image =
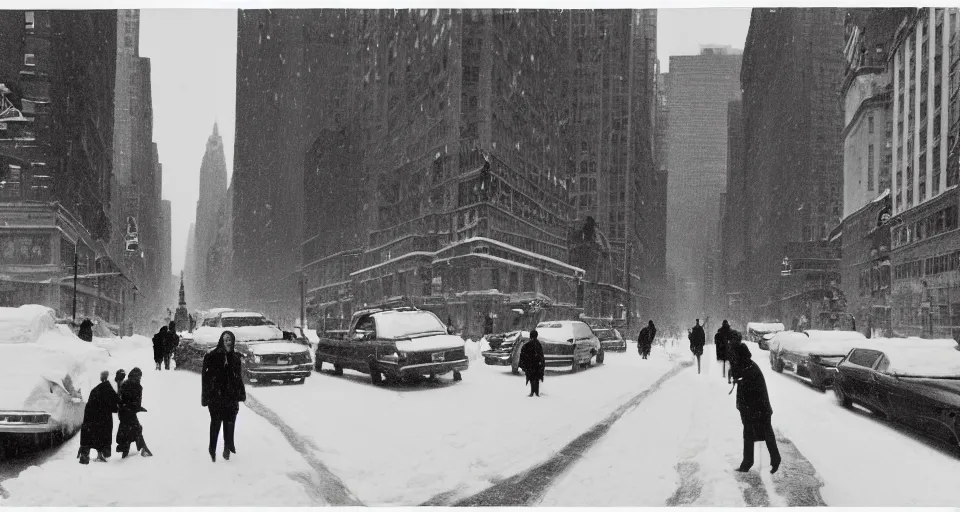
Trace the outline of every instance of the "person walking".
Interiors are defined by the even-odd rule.
[[[728,359],[727,355],[728,347],[732,331],[727,320],[723,320],[721,325],[714,337],[717,361],[723,363],[723,377],[726,378],[727,370],[726,364]]]
[[[690,349],[694,356],[696,357],[698,369],[698,375],[701,371],[701,356],[702,356],[705,343],[705,333],[699,319],[696,319],[696,323],[688,336],[690,343]]]
[[[88,342],[92,342],[93,334],[93,323],[89,318],[85,318],[81,323],[79,327],[78,333],[78,337],[82,340]]]
[[[142,405],[142,395],[143,389],[141,383],[142,371],[135,367],[131,371],[127,379],[122,382],[119,393],[119,411],[118,415],[120,422],[117,432],[116,440],[117,444],[117,451],[125,459],[129,454],[130,444],[135,443],[142,457],[152,457],[152,452],[148,449],[142,434],[142,427],[138,418],[138,413],[147,411]]]
[[[737,362],[737,347],[742,344],[742,335],[739,331],[731,330],[727,345],[727,359],[730,369],[727,373],[728,384],[732,384],[739,369]]]
[[[155,366],[157,371],[161,371],[161,365],[163,361],[165,352],[166,337],[168,326],[162,326],[158,333],[153,336],[152,341]]]
[[[106,458],[110,457],[113,432],[113,415],[119,411],[119,397],[109,381],[109,371],[103,371],[100,375],[100,383],[91,390],[84,412],[80,436],[80,448],[78,454],[80,464],[90,464],[90,449],[96,449],[98,453],[96,462],[107,462]]]
[[[771,474],[776,473],[781,462],[781,458],[771,420],[773,412],[763,374],[758,365],[753,360],[749,348],[743,344],[738,344],[735,349],[737,356],[737,370],[734,382],[737,389],[736,406],[740,414],[743,427],[743,460],[737,471],[746,472],[754,465],[754,442],[765,441],[771,460]]]
[[[638,336],[638,351],[642,358],[643,359],[648,359],[657,331],[651,319],[647,326],[642,329],[641,330]]]
[[[217,444],[222,424],[224,443],[223,458],[229,461],[230,453],[236,454],[234,438],[236,420],[239,410],[239,403],[246,399],[241,356],[235,350],[235,335],[230,331],[224,331],[219,338],[217,347],[204,356],[202,368],[202,376],[201,405],[208,408],[211,419],[209,433],[209,452],[212,461],[216,462]]]
[[[118,369],[115,375],[116,391],[118,394],[120,387],[126,376],[126,372],[122,369]]]
[[[521,349],[518,367],[523,368],[526,378],[526,383],[530,384],[531,391],[528,397],[536,396],[539,397],[539,383],[544,380],[545,368],[545,359],[542,345],[538,339],[538,332],[534,330],[530,332],[530,339]]]
[[[163,344],[164,352],[163,357],[164,367],[166,370],[170,370],[170,363],[175,354],[180,342],[180,338],[177,333],[176,328],[176,323],[172,320],[168,326],[165,334]]]

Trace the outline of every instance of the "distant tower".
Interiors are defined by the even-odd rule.
[[[181,270],[180,282],[178,307],[176,311],[174,320],[177,326],[177,331],[188,330],[192,330],[191,323],[186,305],[184,284],[183,277],[183,273]]]

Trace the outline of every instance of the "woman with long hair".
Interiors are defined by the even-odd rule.
[[[216,462],[216,451],[221,425],[223,426],[224,447],[223,456],[225,460],[229,460],[230,454],[235,454],[234,433],[236,420],[239,410],[239,402],[245,401],[246,397],[243,379],[241,355],[235,351],[235,335],[230,331],[224,331],[219,338],[217,347],[204,357],[202,369],[202,390],[201,405],[208,408],[211,419],[210,428],[209,451],[212,461]]]

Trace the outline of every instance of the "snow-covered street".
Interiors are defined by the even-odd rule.
[[[49,506],[232,505],[269,506],[312,505],[451,505],[458,504],[576,506],[947,506],[960,502],[960,494],[950,482],[960,463],[947,449],[871,417],[869,413],[842,409],[829,391],[824,394],[786,374],[776,374],[768,367],[767,353],[750,344],[754,357],[766,375],[783,462],[778,474],[769,475],[769,457],[761,443],[757,445],[757,463],[747,475],[734,472],[741,455],[741,426],[730,390],[708,345],[700,375],[684,343],[654,350],[649,361],[638,357],[633,343],[624,354],[608,353],[605,362],[574,375],[566,371],[548,371],[541,398],[528,398],[523,377],[511,375],[508,367],[491,367],[474,360],[460,383],[445,376],[438,381],[375,388],[363,374],[314,373],[304,385],[248,386],[248,401],[241,410],[237,427],[237,456],[212,464],[206,453],[208,414],[199,404],[199,375],[186,371],[154,372],[147,340],[140,338],[135,348],[113,348],[110,369],[143,367],[145,437],[155,456],[146,460],[137,455],[84,466],[77,463],[78,435],[13,478],[0,482],[6,496],[3,505]],[[48,484],[83,480],[83,486]]]

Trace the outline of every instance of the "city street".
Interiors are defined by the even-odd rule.
[[[212,465],[206,454],[207,411],[199,406],[199,376],[191,372],[152,372],[147,347],[117,357],[117,367],[144,366],[144,434],[155,456],[145,461],[138,455],[87,466],[76,464],[77,436],[58,449],[33,458],[40,463],[2,481],[4,505],[53,506],[168,505],[385,505],[704,506],[945,506],[960,501],[960,494],[949,481],[960,461],[945,448],[923,440],[861,412],[845,410],[836,404],[831,391],[823,394],[789,376],[771,372],[763,351],[750,345],[767,379],[775,412],[774,422],[784,460],[779,472],[771,477],[767,452],[758,444],[757,466],[747,475],[732,471],[739,462],[741,428],[732,395],[715,362],[707,363],[699,376],[684,343],[655,348],[649,361],[638,358],[634,344],[624,354],[608,353],[606,362],[579,373],[547,372],[541,398],[527,398],[522,376],[512,376],[507,368],[473,364],[461,383],[450,380],[376,388],[361,374],[313,374],[304,385],[248,386],[248,399],[238,418],[236,456]],[[83,478],[83,486],[55,485]],[[708,345],[705,362],[714,350]]]

